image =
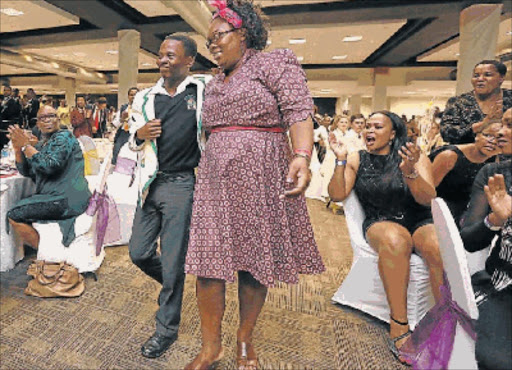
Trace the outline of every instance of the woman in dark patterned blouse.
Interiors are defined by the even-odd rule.
[[[35,194],[18,202],[7,214],[7,218],[13,227],[16,234],[20,236],[24,243],[37,249],[39,242],[39,234],[32,226],[32,222],[58,222],[63,236],[62,244],[68,247],[75,237],[74,230],[74,220],[85,211],[91,194],[89,190],[87,181],[84,176],[84,159],[79,143],[70,131],[60,129],[60,123],[54,108],[50,106],[44,106],[39,111],[37,117],[37,125],[41,132],[42,140],[32,146],[28,137],[18,126],[9,126],[9,134],[15,151],[17,168],[22,175],[29,177],[36,183],[36,190]]]
[[[501,119],[503,112],[512,107],[512,90],[508,89],[500,89],[508,69],[503,63],[493,60],[483,60],[475,66],[471,80],[474,90],[449,99],[446,106],[441,123],[441,134],[444,140],[451,144],[461,144],[474,142],[475,134],[481,130],[484,118],[491,119]]]
[[[185,268],[187,273],[197,276],[196,293],[201,320],[202,350],[186,369],[207,369],[222,357],[221,324],[225,306],[225,281],[233,282],[238,274],[238,294],[240,314],[240,324],[237,334],[237,369],[256,370],[258,362],[252,338],[254,327],[265,301],[268,287],[278,282],[297,283],[300,274],[312,274],[324,272],[324,267],[316,245],[303,194],[310,180],[309,162],[313,145],[312,100],[307,87],[305,74],[293,52],[284,48],[262,53],[266,45],[267,33],[259,13],[249,1],[215,1],[217,9],[209,28],[207,47],[222,70],[207,84],[202,115],[203,123],[210,135],[198,169],[190,231],[190,239]],[[287,136],[290,132],[293,154]]]

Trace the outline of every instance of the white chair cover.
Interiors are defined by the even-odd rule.
[[[378,270],[378,256],[365,240],[362,229],[365,214],[354,192],[349,195],[343,202],[346,220],[354,255],[351,270],[337,291],[332,298],[333,302],[352,307],[364,312],[381,320],[389,323],[389,308],[383,285]],[[434,302],[430,287],[429,275],[428,270],[422,258],[412,253],[410,265],[410,278],[407,295],[408,305],[407,309],[409,323],[412,329],[431,307]]]
[[[440,250],[447,278],[451,287],[452,297],[462,309],[466,311],[472,319],[478,319],[478,310],[475,300],[469,271],[467,258],[461,237],[449,209],[444,201],[440,198],[437,198],[432,201],[432,211],[434,222],[440,245]],[[471,337],[457,324],[456,334],[452,354],[448,366],[449,369],[477,369],[477,365],[475,355],[475,343]]]
[[[100,172],[100,168],[101,162],[99,158],[97,149],[95,143],[92,138],[84,135],[77,138],[80,145],[84,156],[85,174],[88,176],[92,175],[96,175]]]
[[[121,239],[111,244],[105,244],[105,246],[127,245],[129,241],[132,233],[132,228],[134,216],[137,204],[138,194],[138,190],[137,186],[138,182],[136,178],[132,180],[132,176],[124,173],[118,172],[115,170],[107,177],[107,186],[109,194],[116,203],[120,219]],[[128,144],[125,144],[121,149],[118,156],[118,163],[120,163],[122,158],[127,160],[137,162],[137,153],[129,149]]]
[[[71,264],[77,268],[80,273],[97,271],[106,255],[102,247],[100,254],[96,256],[95,231],[95,224],[96,216],[90,216],[84,213],[75,220],[75,233],[76,237],[68,248],[62,244],[62,235],[58,223],[34,223],[33,226],[38,232],[40,236],[40,243],[38,248],[37,259],[52,262],[59,262],[64,261]],[[99,192],[103,191],[111,163],[111,154],[107,156],[100,169],[100,173],[97,177],[95,190]]]

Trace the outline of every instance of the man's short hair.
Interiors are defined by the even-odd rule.
[[[136,87],[132,87],[128,89],[128,94],[133,90],[137,91],[138,93],[139,89]]]
[[[171,34],[167,36],[166,35],[165,40],[174,40],[178,41],[182,43],[185,51],[185,55],[187,56],[191,56],[195,58],[197,54],[197,43],[193,39],[188,36],[180,34]]]

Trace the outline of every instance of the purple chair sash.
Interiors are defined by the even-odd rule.
[[[114,171],[115,172],[126,175],[131,176],[133,175],[135,167],[136,167],[136,161],[126,158],[122,157],[118,157]]]
[[[457,323],[476,341],[475,323],[465,311],[452,299],[451,289],[445,273],[444,278],[444,283],[441,287],[441,300],[433,306],[417,325],[414,331],[406,342],[400,349],[400,354],[407,362],[412,364],[413,369],[447,369],[453,348],[454,341]]]
[[[89,202],[86,212],[87,215],[92,216],[97,213],[96,226],[96,255],[99,255],[104,244],[108,244],[121,239],[120,230],[120,223],[119,216],[115,202],[110,197],[105,190],[101,193],[95,191]]]

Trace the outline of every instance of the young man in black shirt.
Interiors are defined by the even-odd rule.
[[[201,131],[200,112],[203,99],[204,85],[202,81],[188,75],[197,53],[197,44],[187,36],[173,35],[167,37],[161,45],[157,64],[160,70],[161,78],[154,87],[139,92],[135,97],[132,107],[129,144],[131,149],[138,152],[137,178],[139,182],[139,204],[135,216],[129,248],[131,260],[148,275],[163,285],[158,300],[160,306],[156,316],[156,331],[142,347],[142,356],[153,358],[161,356],[177,338],[185,278],[184,265],[187,247],[195,178],[194,169],[199,163],[203,136]],[[160,255],[156,251],[158,237],[160,241]]]

